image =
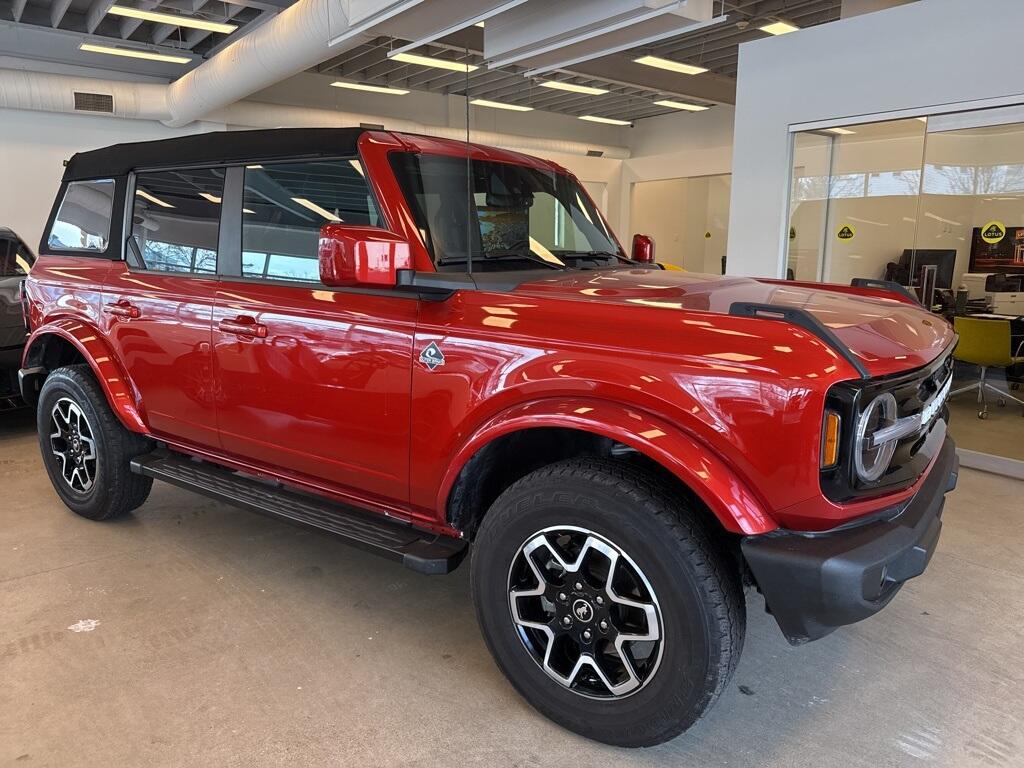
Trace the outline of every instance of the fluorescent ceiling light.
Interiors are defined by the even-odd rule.
[[[415,54],[405,53],[404,52],[393,55],[392,59],[404,63],[437,68],[453,71],[464,72],[471,72],[476,70],[479,66],[454,61]]]
[[[498,102],[482,99],[473,99],[469,103],[476,106],[524,112],[533,110],[533,107]]]
[[[693,112],[705,111],[710,107],[669,100],[659,100],[654,102],[654,104],[665,107],[675,109]]]
[[[164,208],[174,208],[175,206],[160,199],[140,188],[136,188],[136,195]]]
[[[857,133],[854,131],[849,129],[836,127],[838,128],[833,128],[823,129],[827,132],[839,135],[851,135]]]
[[[217,204],[221,204],[221,198],[214,195],[210,193],[205,192],[201,192],[199,195],[210,202]]]
[[[477,22],[474,26],[482,28],[486,27],[485,26],[485,22],[483,21],[479,21],[481,22]]]
[[[334,214],[315,203],[305,198],[295,197],[291,197],[292,201],[320,215],[329,221],[334,222],[342,222],[343,220]]]
[[[541,87],[591,95],[601,95],[609,92],[605,89],[559,81],[550,80],[540,83]]]
[[[928,119],[927,117],[923,116],[922,117],[918,117],[914,118],[916,120],[925,123],[927,123]]]
[[[654,56],[649,55],[634,59],[634,62],[645,65],[688,75],[694,75],[707,72],[707,68],[697,66],[674,61]]]
[[[83,43],[78,47],[82,51],[112,55],[170,63],[188,64],[193,60],[189,57],[176,56],[138,49],[123,48],[87,43]]]
[[[630,121],[616,119],[590,115],[582,115],[578,119],[592,122],[622,126],[627,126],[632,125]]]
[[[759,27],[761,31],[765,32],[772,35],[781,35],[796,31],[800,28],[798,26],[782,21],[777,21]]]
[[[247,165],[246,168],[249,169],[258,170],[262,170],[263,166],[259,164],[254,164],[256,165]]]
[[[354,83],[337,81],[330,84],[335,87],[361,91],[394,95],[405,95],[409,93],[409,90],[359,83]]]
[[[365,174],[360,161],[356,159],[350,159],[349,162],[353,169],[362,176],[365,176]]]
[[[209,21],[187,16],[150,11],[118,5],[112,5],[107,12],[111,14],[139,19],[146,21],[227,34],[233,32],[239,28],[236,24]]]

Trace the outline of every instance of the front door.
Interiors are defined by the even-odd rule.
[[[220,284],[213,316],[213,329],[220,433],[223,448],[236,458],[347,497],[404,509],[408,499],[409,397],[412,346],[417,312],[417,300],[378,292],[328,289],[319,282],[317,251],[320,226],[330,221],[373,226],[382,223],[357,161],[344,159],[265,164],[246,167],[240,200],[240,264]]]
[[[218,448],[210,318],[216,293],[220,208],[224,170],[208,168],[139,173],[134,182],[131,232],[125,250],[125,261],[114,263],[105,286],[102,310],[107,334],[141,396],[145,419],[155,436],[204,448]]]

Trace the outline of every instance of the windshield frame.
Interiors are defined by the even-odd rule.
[[[534,271],[541,269],[573,270],[620,266],[624,263],[631,263],[610,225],[585,188],[573,174],[553,164],[518,162],[497,158],[405,150],[388,152],[389,165],[405,203],[412,215],[411,223],[434,270],[439,272]],[[423,190],[421,165],[424,158],[438,164],[460,164],[463,168],[472,163],[475,178],[486,177],[488,166],[506,166],[520,170],[522,180],[531,176],[550,181],[550,189],[536,188],[554,200],[556,215],[569,220],[568,226],[588,243],[587,250],[544,246],[527,231],[529,244],[522,238],[522,253],[515,253],[504,248],[488,249],[482,245],[485,235],[480,216],[482,210],[490,210],[477,199],[482,194],[495,194],[492,185],[487,192],[474,190],[472,206],[464,190],[468,187],[465,172],[459,173],[461,188],[449,187],[450,195],[456,197],[450,213],[465,220],[467,214],[472,217],[466,229],[470,242],[467,248],[465,235],[454,253],[440,253],[435,241],[439,239],[422,200],[426,193],[445,196],[445,189]],[[584,231],[574,213],[581,213],[590,232]],[[601,241],[595,246],[589,245],[595,233]],[[466,204],[466,213],[459,213],[460,204]],[[529,227],[529,210],[525,218]]]

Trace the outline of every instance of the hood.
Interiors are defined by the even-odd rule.
[[[952,327],[943,319],[903,300],[858,294],[857,290],[838,286],[815,288],[801,284],[663,270],[623,268],[597,271],[577,271],[554,275],[521,285],[517,292],[534,295],[613,304],[726,314],[734,302],[760,303],[807,310],[832,331],[863,363],[872,376],[888,375],[927,365],[946,349],[955,337]]]

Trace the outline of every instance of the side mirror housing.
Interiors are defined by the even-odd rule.
[[[653,238],[644,234],[634,234],[632,242],[632,251],[631,258],[636,261],[644,263],[654,263],[655,244]]]
[[[399,270],[412,269],[412,261],[409,243],[395,233],[379,228],[331,223],[323,226],[320,231],[318,252],[320,279],[325,286],[336,287],[375,286],[382,287],[395,287]]]

